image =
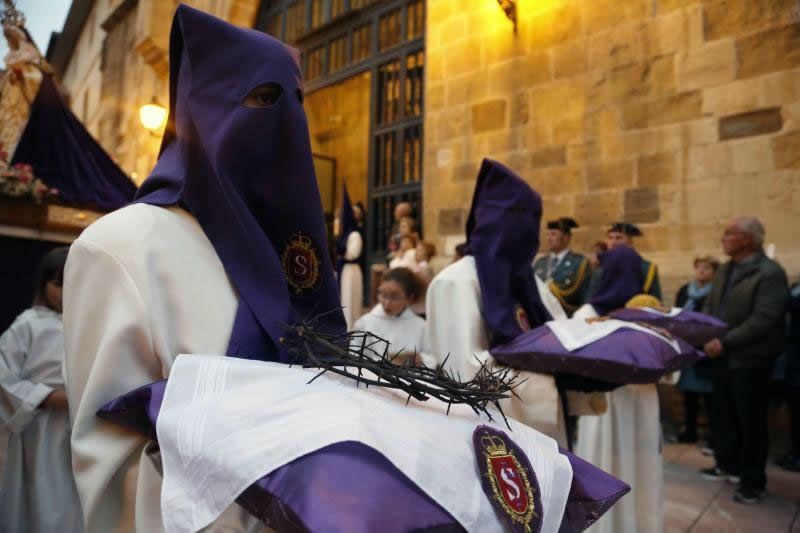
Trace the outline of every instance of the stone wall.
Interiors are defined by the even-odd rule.
[[[585,250],[604,237],[604,224],[622,219],[638,223],[645,233],[637,247],[660,265],[666,295],[673,294],[679,282],[690,274],[692,256],[711,253],[720,257],[719,239],[724,221],[735,215],[755,215],[766,224],[767,242],[776,244],[777,257],[792,275],[800,272],[800,247],[796,238],[800,215],[800,6],[795,0],[518,0],[519,23],[516,34],[495,1],[432,0],[428,1],[425,144],[425,234],[438,236],[440,246],[461,236],[480,160],[487,155],[515,168],[545,199],[545,218],[573,216],[583,225],[574,235],[574,249]]]

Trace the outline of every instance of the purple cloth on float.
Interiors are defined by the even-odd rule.
[[[314,170],[306,116],[302,104],[302,77],[296,51],[262,32],[237,27],[198,10],[180,4],[175,14],[170,35],[170,110],[159,159],[154,170],[138,191],[136,202],[162,206],[180,205],[195,217],[217,253],[240,298],[226,355],[235,357],[289,363],[296,359],[280,339],[286,335],[286,325],[325,315],[314,322],[317,330],[330,334],[343,334],[346,328],[326,235],[320,196]],[[273,84],[275,101],[265,107],[243,106],[247,94],[266,84]]]
[[[26,163],[33,167],[35,175],[49,187],[59,189],[59,199],[69,205],[88,207],[108,211],[122,207],[133,199],[136,191],[136,185],[114,162],[66,105],[51,76],[44,73],[40,88],[32,104],[29,118],[13,156],[12,163]]]
[[[403,532],[434,528],[438,531],[463,531],[462,527],[442,508],[379,452],[359,442],[347,441],[327,446],[284,465],[259,479],[237,498],[237,503],[279,531],[303,531],[366,532],[370,531]],[[572,464],[573,480],[559,533],[581,532],[601,516],[620,498],[631,489],[628,485],[565,450],[559,450]],[[166,379],[140,387],[104,405],[96,414],[101,418],[128,428],[157,442],[156,423],[167,384]]]
[[[570,374],[621,385],[655,383],[665,374],[693,363],[704,355],[679,338],[675,338],[680,349],[677,353],[669,344],[649,333],[627,328],[618,329],[607,336],[571,352],[565,348],[549,327],[545,325],[530,331],[518,337],[511,342],[491,349],[490,353],[500,363],[518,369],[553,375]]]
[[[677,315],[669,317],[639,309],[620,309],[612,312],[608,315],[618,320],[647,323],[667,330],[673,335],[684,340],[692,346],[701,347],[714,338],[721,338],[727,330],[727,324],[717,318],[695,311],[681,310]]]
[[[484,159],[478,176],[466,227],[467,253],[474,256],[481,290],[482,314],[490,333],[490,346],[510,341],[524,331],[518,312],[519,306],[523,310],[530,328],[541,325],[552,318],[541,301],[531,264],[539,248],[540,225],[542,210],[541,196],[511,170],[496,161]]]
[[[644,292],[644,279],[642,266],[643,260],[634,249],[626,245],[620,245],[605,253],[599,254],[598,259],[601,269],[601,279],[596,291],[589,301],[596,310],[598,314],[603,315],[614,309],[622,308],[633,297]]]

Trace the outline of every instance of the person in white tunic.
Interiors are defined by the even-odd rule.
[[[519,177],[501,164],[487,159],[483,163],[478,177],[467,226],[467,256],[443,269],[433,280],[427,290],[426,314],[427,318],[422,357],[425,364],[432,367],[447,361],[446,368],[466,379],[471,379],[480,369],[480,364],[497,365],[487,350],[493,346],[507,342],[531,328],[541,325],[552,318],[566,318],[564,311],[545,285],[536,279],[530,265],[538,250],[541,213],[541,198]],[[525,381],[515,389],[516,395],[500,402],[505,414],[550,436],[566,447],[565,427],[559,394],[552,376],[522,371],[519,378]]]
[[[383,277],[377,291],[378,303],[372,310],[357,321],[354,330],[369,332],[388,342],[389,354],[399,354],[394,361],[400,363],[410,356],[415,356],[422,347],[425,321],[413,312],[412,305],[421,293],[419,278],[407,268],[396,268],[388,271]]]
[[[167,377],[179,354],[215,354],[286,363],[295,360],[282,341],[287,325],[311,319],[320,331],[340,336],[346,332],[332,260],[325,250],[326,234],[303,106],[302,79],[296,51],[261,32],[238,28],[183,4],[177,8],[170,38],[170,112],[159,160],[151,176],[141,185],[135,203],[99,219],[73,243],[65,270],[64,311],[67,390],[73,425],[72,442],[73,466],[87,530],[91,533],[122,532],[157,533],[163,531],[161,456],[147,438],[95,417],[99,407],[136,388]],[[233,503],[206,531],[261,531],[266,526]]]
[[[339,259],[337,266],[341,293],[341,301],[348,329],[352,328],[356,321],[362,314],[363,290],[363,274],[361,264],[364,251],[363,235],[359,230],[358,223],[347,189],[343,185],[343,206],[341,212],[340,234],[337,244]]]
[[[0,533],[63,531],[68,533],[84,531],[81,510],[71,466],[69,415],[63,377],[64,342],[61,313],[63,272],[68,250],[62,246],[49,252],[43,260],[38,272],[34,305],[18,316],[10,327],[0,337],[0,441],[0,448],[6,451],[0,458]]]
[[[617,477],[631,486],[631,492],[620,500],[616,505],[589,529],[594,533],[661,533],[663,529],[663,458],[661,454],[661,432],[658,395],[656,384],[643,385],[626,385],[607,394],[608,410],[603,416],[584,416],[579,419],[576,455]],[[622,245],[598,257],[603,270],[602,280],[588,302],[575,313],[574,318],[592,318],[623,307],[636,296],[643,293],[645,281],[642,271],[642,258],[630,247]]]

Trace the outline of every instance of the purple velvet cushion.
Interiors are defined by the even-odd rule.
[[[567,351],[549,327],[545,325],[524,333],[509,343],[490,349],[492,356],[500,363],[518,369],[553,375],[567,374],[621,385],[655,383],[665,374],[689,365],[704,356],[681,339],[676,337],[680,349],[677,353],[669,344],[649,333],[627,328],[618,329],[605,337],[573,351]]]
[[[696,311],[682,310],[674,317],[667,317],[640,309],[620,309],[611,312],[610,316],[618,320],[644,322],[665,329],[675,336],[684,340],[692,346],[701,347],[714,338],[721,338],[727,330],[727,324],[716,318]]]
[[[359,442],[348,441],[330,445],[293,461],[260,478],[237,498],[237,503],[278,531],[318,531],[365,532],[372,531],[403,532],[433,530],[438,532],[463,531],[462,527],[443,509],[379,452]],[[573,481],[559,533],[583,531],[631,489],[628,485],[568,452],[561,450],[571,463],[573,470]],[[165,380],[140,387],[106,404],[96,413],[100,418],[118,424],[156,440],[155,426],[167,384]]]

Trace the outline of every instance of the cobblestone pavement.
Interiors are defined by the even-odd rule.
[[[742,505],[734,502],[732,498],[735,487],[728,483],[703,480],[697,471],[701,468],[713,466],[713,459],[702,455],[695,445],[667,444],[664,449],[665,469],[665,533],[750,533],[800,533],[800,473],[787,472],[773,465],[768,466],[768,478],[767,495],[761,503],[754,505]]]

